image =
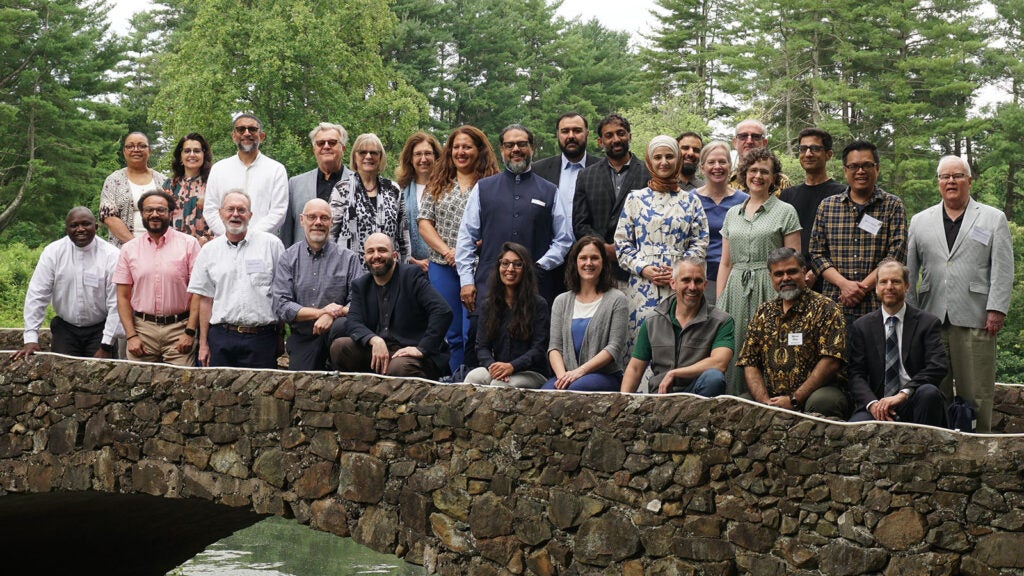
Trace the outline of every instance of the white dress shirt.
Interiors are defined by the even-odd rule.
[[[217,162],[212,166],[206,186],[203,213],[204,218],[213,234],[220,236],[225,233],[225,227],[219,216],[219,210],[224,194],[233,189],[240,189],[250,196],[252,217],[249,223],[249,230],[277,234],[289,206],[288,179],[285,166],[259,152],[252,164],[246,166],[236,154]]]
[[[261,326],[277,323],[272,297],[272,283],[276,264],[285,248],[278,237],[269,233],[249,230],[245,238],[236,245],[231,244],[225,236],[220,236],[204,245],[194,266],[188,289],[190,293],[213,298],[210,325],[225,323],[246,326]]]
[[[85,327],[105,322],[102,344],[111,344],[114,338],[123,334],[117,310],[116,286],[112,278],[119,256],[119,250],[97,236],[87,247],[79,248],[66,236],[44,247],[27,289],[24,310],[24,343],[38,343],[38,331],[46,315],[47,305],[52,303],[56,316],[77,327]]]

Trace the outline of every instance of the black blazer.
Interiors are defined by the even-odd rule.
[[[452,312],[446,301],[433,287],[424,273],[415,265],[397,263],[391,282],[391,292],[389,302],[392,307],[390,333],[391,337],[403,346],[415,346],[444,373],[448,372],[449,351],[444,336],[451,322]],[[380,310],[372,289],[373,275],[366,273],[353,281],[350,308],[347,320],[347,330],[351,338],[365,346],[373,336],[380,319]]]
[[[605,242],[610,244],[614,242],[614,234],[626,198],[630,191],[647,187],[650,176],[643,159],[633,155],[630,166],[618,196],[612,183],[609,164],[606,158],[584,168],[577,178],[573,206],[572,220],[574,236],[580,238],[589,234],[604,238]]]
[[[532,164],[532,170],[539,176],[559,186],[561,172],[562,158],[562,154],[560,153],[537,161]],[[588,152],[585,156],[584,168],[594,164],[603,159],[602,157],[593,155]]]
[[[856,320],[852,325],[848,367],[848,383],[854,402],[854,410],[865,408],[867,404],[884,396],[885,348],[885,329],[882,319],[882,310],[878,309]],[[922,384],[928,383],[938,386],[948,373],[948,362],[946,352],[941,340],[941,322],[936,316],[907,304],[907,308],[902,326],[903,331],[901,351],[903,366],[912,380],[904,387],[915,389]]]

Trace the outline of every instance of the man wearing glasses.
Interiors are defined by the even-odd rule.
[[[743,156],[751,150],[768,147],[768,139],[765,125],[760,121],[753,119],[748,119],[741,122],[736,126],[733,146],[737,153],[737,158],[733,165],[737,169]],[[780,172],[778,178],[776,192],[791,186],[791,181],[785,174]],[[746,183],[738,181],[738,174],[734,171],[730,179],[730,187],[746,191]]]
[[[811,236],[810,253],[815,272],[824,279],[822,294],[839,303],[842,307],[848,329],[856,319],[878,308],[879,302],[875,290],[878,264],[887,257],[902,262],[906,262],[906,232],[904,204],[900,198],[884,191],[876,185],[879,172],[879,157],[876,146],[869,142],[857,140],[848,144],[842,152],[844,171],[848,186],[842,193],[824,199],[818,209]]]
[[[951,370],[940,387],[948,404],[952,400],[954,379],[957,393],[973,404],[977,411],[977,432],[990,432],[995,378],[996,336],[1003,327],[1010,301],[1014,275],[1012,241],[1005,214],[996,208],[978,202],[970,196],[972,177],[970,166],[958,156],[945,156],[938,163],[938,184],[941,202],[915,215],[909,227],[908,265],[910,272],[909,301],[942,319],[942,339],[949,353]]]
[[[117,309],[125,334],[128,359],[188,366],[195,365],[195,342],[199,320],[199,300],[188,293],[187,289],[200,248],[197,238],[170,228],[170,214],[175,208],[174,198],[165,192],[155,190],[144,193],[139,200],[138,207],[146,234],[131,240],[122,247],[113,278],[117,288]]]
[[[352,173],[343,163],[347,143],[348,133],[342,125],[322,122],[309,133],[317,168],[288,179],[289,206],[281,230],[280,237],[286,249],[304,238],[304,230],[299,218],[309,200],[317,198],[329,203],[331,192],[339,181],[347,178]]]
[[[211,169],[206,188],[203,215],[212,233],[218,236],[225,234],[225,225],[221,218],[219,211],[224,197],[228,191],[235,189],[244,191],[251,200],[252,219],[250,225],[252,229],[277,234],[288,210],[288,180],[286,170],[282,164],[260,153],[259,148],[266,136],[260,120],[251,114],[240,114],[234,119],[231,137],[237,148],[237,154],[216,162]]]

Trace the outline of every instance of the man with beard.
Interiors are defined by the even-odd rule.
[[[533,134],[523,126],[514,124],[505,128],[498,137],[505,171],[478,181],[470,193],[459,231],[456,247],[456,262],[461,284],[461,298],[474,318],[477,303],[482,301],[488,288],[484,283],[499,259],[501,246],[506,242],[516,242],[526,247],[534,258],[539,292],[550,304],[557,294],[558,279],[551,272],[562,263],[572,243],[572,230],[562,206],[557,199],[557,189],[554,184],[536,175],[531,169],[534,141]],[[475,264],[479,240],[479,264]]]
[[[735,135],[733,141],[733,147],[737,152],[737,158],[733,165],[737,169],[744,155],[751,150],[762,148],[768,148],[768,139],[765,125],[760,121],[753,119],[746,119],[738,124],[735,129]],[[785,174],[780,172],[775,193],[791,186],[791,182]],[[733,188],[747,191],[746,183],[738,181],[737,173],[734,171],[730,179],[730,184]]]
[[[199,300],[191,296],[187,290],[200,250],[198,239],[170,228],[170,214],[175,208],[174,198],[165,192],[153,190],[143,194],[137,202],[146,234],[131,240],[122,247],[113,279],[117,286],[117,306],[120,319],[125,331],[128,359],[152,362],[163,362],[184,366],[195,365],[195,341],[199,319]]]
[[[271,292],[275,266],[284,250],[278,237],[268,232],[248,228],[253,217],[249,196],[240,189],[227,191],[219,210],[219,216],[225,225],[225,233],[205,245],[196,263],[188,290],[200,300],[201,332],[199,346],[199,362],[205,366],[252,368],[277,368],[279,326]]]
[[[658,382],[658,393],[686,392],[712,398],[725,392],[726,384],[725,371],[733,355],[734,347],[734,320],[726,313],[708,305],[704,297],[706,261],[695,257],[684,257],[674,267],[671,283],[674,293],[660,303],[640,326],[630,361],[624,372],[621,391],[627,393],[635,392],[648,365],[652,366],[651,386]]]
[[[251,225],[253,230],[269,232],[277,234],[288,210],[288,180],[286,170],[282,164],[260,153],[259,148],[266,136],[261,121],[251,114],[240,114],[234,119],[231,137],[237,148],[237,154],[216,162],[211,168],[206,187],[203,211],[203,215],[212,233],[219,236],[225,233],[225,225],[220,216],[220,208],[224,197],[228,191],[236,189],[245,192],[251,200]]]
[[[332,190],[339,181],[348,177],[352,173],[343,163],[348,134],[345,128],[339,124],[322,122],[308,134],[313,147],[313,152],[317,165],[313,170],[288,178],[288,209],[279,234],[286,249],[304,238],[304,228],[301,223],[300,217],[308,201],[316,197],[329,203]]]
[[[629,150],[631,135],[629,121],[617,114],[609,114],[598,124],[598,144],[604,149],[606,157],[583,170],[576,182],[576,190],[573,201],[572,224],[573,233],[578,238],[588,235],[594,235],[604,239],[606,252],[611,260],[616,263],[613,271],[618,281],[626,280],[630,274],[618,266],[614,243],[614,235],[626,197],[631,190],[642,189],[647,185],[650,175],[643,160],[635,157]]]
[[[571,223],[573,198],[578,175],[586,167],[599,161],[601,157],[587,154],[586,150],[589,137],[589,126],[586,118],[576,112],[569,112],[562,115],[556,122],[556,135],[560,154],[536,161],[533,165],[533,172],[558,186],[558,198],[568,219]]]
[[[351,296],[350,288],[352,281],[363,273],[358,255],[330,240],[331,212],[329,203],[315,197],[307,202],[299,219],[305,238],[287,249],[276,264],[273,285],[273,294],[275,311],[279,319],[290,323],[291,331],[287,343],[290,370],[323,370],[328,368],[327,363],[331,341],[343,334]]]
[[[112,278],[119,256],[119,250],[96,236],[97,227],[95,217],[89,209],[81,206],[70,209],[66,219],[66,236],[48,245],[42,252],[29,284],[24,304],[24,347],[12,356],[11,361],[39,352],[38,331],[46,315],[47,306],[52,303],[56,315],[51,322],[51,351],[74,356],[111,358],[116,350],[113,341],[120,328],[117,309],[116,288]]]
[[[801,254],[787,246],[769,252],[767,263],[774,287],[779,294],[779,298],[761,304],[749,325],[744,344],[736,365],[743,370],[749,392],[753,399],[761,403],[791,410],[812,412],[846,420],[849,410],[849,401],[839,382],[846,352],[846,328],[841,310],[834,302],[806,287],[806,264]]]
[[[679,147],[679,152],[682,163],[679,177],[681,190],[686,191],[692,191],[704,185],[704,181],[695,176],[699,165],[701,152],[703,148],[703,140],[696,132],[688,131],[679,135],[676,140]]]
[[[415,265],[398,263],[398,255],[390,237],[382,233],[373,233],[364,242],[364,261],[369,272],[352,282],[352,295],[347,324],[348,335],[332,342],[330,353],[332,361],[339,370],[346,372],[371,372],[391,376],[409,376],[436,380],[448,371],[448,349],[444,337],[452,317],[452,312],[445,300],[431,285],[426,275]]]

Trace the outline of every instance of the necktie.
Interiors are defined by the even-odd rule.
[[[894,316],[890,316],[887,321],[885,348],[884,394],[886,397],[895,395],[899,390],[900,383],[899,380],[899,354],[900,354],[897,335],[898,323],[898,319]]]

